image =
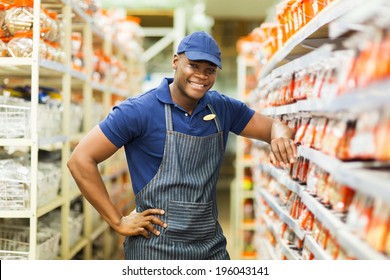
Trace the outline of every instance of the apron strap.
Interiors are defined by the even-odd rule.
[[[223,131],[222,130],[220,122],[218,117],[214,109],[211,104],[207,104],[207,106],[213,115],[214,114],[216,116],[214,120],[215,120],[216,125],[218,133],[219,132]]]
[[[165,118],[167,131],[173,131],[173,124],[172,119],[171,106],[169,104],[165,104]]]

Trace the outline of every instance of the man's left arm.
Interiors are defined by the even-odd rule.
[[[276,165],[282,165],[291,163],[295,162],[297,155],[297,150],[296,146],[294,142],[294,131],[290,128],[279,121],[263,115],[257,112],[252,116],[252,117],[246,126],[240,134],[242,136],[246,137],[260,140],[269,143],[271,148],[270,157],[271,162]]]

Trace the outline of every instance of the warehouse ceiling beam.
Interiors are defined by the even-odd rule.
[[[155,56],[167,47],[174,43],[174,50],[176,49],[181,39],[185,36],[186,30],[186,13],[184,8],[176,8],[174,11],[174,20],[172,28],[165,28],[167,27],[161,28],[157,27],[153,28],[143,28],[145,32],[144,33],[146,37],[163,37],[146,50],[144,52],[142,57],[144,62],[148,62]]]
[[[147,62],[159,53],[164,49],[173,43],[175,39],[175,32],[172,28],[172,31],[171,31],[155,43],[145,51],[144,52],[142,57],[144,62]]]

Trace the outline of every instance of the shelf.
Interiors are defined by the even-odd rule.
[[[32,139],[0,139],[0,146],[31,146],[33,143]]]
[[[66,163],[72,151],[74,141],[79,141],[94,124],[92,104],[94,97],[94,90],[104,93],[96,99],[101,105],[104,112],[111,110],[113,97],[116,101],[129,97],[129,91],[113,87],[115,77],[108,76],[103,85],[92,82],[93,55],[96,48],[101,48],[106,56],[116,56],[125,67],[128,75],[131,70],[135,72],[144,63],[136,58],[131,59],[124,47],[113,41],[113,33],[100,31],[92,17],[77,6],[75,1],[65,0],[36,0],[34,8],[34,13],[43,8],[58,12],[58,20],[62,22],[61,37],[61,43],[65,54],[63,63],[40,58],[39,36],[34,36],[32,57],[24,58],[0,57],[0,75],[7,86],[30,85],[32,102],[22,108],[31,111],[31,121],[28,125],[29,138],[7,139],[0,139],[0,146],[9,147],[9,151],[18,150],[28,151],[30,159],[30,179],[28,185],[32,186],[30,193],[29,209],[19,211],[0,211],[0,218],[10,218],[13,222],[19,219],[28,219],[30,224],[29,234],[30,240],[36,240],[40,224],[36,224],[41,217],[55,210],[60,210],[60,214],[61,254],[58,258],[71,259],[82,249],[84,257],[88,257],[92,255],[93,246],[92,242],[109,228],[106,222],[94,223],[92,215],[84,215],[83,224],[84,228],[83,235],[73,246],[69,246],[70,224],[68,223],[74,200],[81,197],[81,191],[73,184],[71,176],[66,167]],[[48,151],[55,151],[57,155],[61,155],[61,164],[56,172],[62,172],[60,195],[44,205],[40,205],[38,188],[36,180],[39,176],[39,161],[42,149]],[[61,119],[56,125],[64,135],[44,136],[53,134],[49,132],[39,132],[39,105],[38,95],[41,86],[54,87],[61,93],[62,100]],[[82,50],[84,57],[84,71],[73,70],[72,55],[72,33],[78,31],[82,34]],[[71,125],[73,119],[71,103],[75,100],[80,102],[83,115],[83,131],[76,134],[70,135]],[[128,176],[121,176],[126,169],[121,173],[112,174],[112,179],[117,178],[116,184],[128,184]],[[31,242],[28,255],[30,259],[34,259],[37,248],[36,242]],[[39,35],[35,31],[39,30],[39,16],[34,15],[34,34]],[[109,241],[104,237],[104,250],[110,246]],[[119,163],[111,164],[107,164],[110,170],[117,167]],[[108,189],[113,185],[112,180],[106,184]],[[87,230],[93,229],[92,234],[87,237]],[[120,158],[121,162],[125,165],[125,159]],[[131,85],[126,82],[123,86]],[[135,83],[142,82],[136,79]],[[133,76],[127,75],[132,80]],[[117,86],[122,87],[122,83]]]
[[[313,214],[336,239],[343,248],[359,259],[384,259],[386,257],[369,247],[370,246],[348,231],[347,226],[333,213],[308,193],[301,191],[300,194],[302,201]],[[275,202],[274,198],[265,191],[263,190],[259,192],[269,205],[281,219],[284,222],[295,232],[300,239],[306,238],[311,236],[306,234],[292,218]],[[319,258],[327,258],[312,242],[309,237],[308,246],[311,246],[312,252]],[[267,219],[263,217],[264,221],[266,221],[267,226],[271,226]]]
[[[254,198],[255,196],[255,194],[253,190],[242,190],[242,197],[243,199]]]
[[[18,76],[16,77],[25,76],[30,76],[32,72],[33,58],[4,57],[0,57],[0,75],[5,76]],[[40,67],[39,73],[41,77],[49,76],[52,77],[61,77],[63,73],[69,72],[68,68],[63,64],[56,62],[44,59],[39,59],[38,64]]]
[[[297,251],[293,249],[288,245],[283,241],[285,240],[280,239],[279,242],[281,249],[283,255],[289,260],[301,260],[302,258]]]
[[[88,239],[84,237],[77,241],[76,245],[71,249],[69,255],[69,259],[71,259],[81,250],[88,244]]]
[[[108,224],[106,222],[102,222],[104,223],[101,223],[99,227],[94,230],[89,237],[90,241],[94,241],[96,239],[107,229],[108,229]]]
[[[385,104],[390,104],[390,96],[388,93],[388,89],[390,86],[390,79],[380,81],[376,82],[364,88],[352,90],[342,95],[332,98],[333,99],[328,98],[314,99],[300,100],[295,103],[274,107],[264,108],[260,109],[263,114],[271,116],[303,112],[321,112],[332,113],[347,110],[351,112],[361,112],[382,107]]]
[[[128,91],[116,88],[113,88],[101,83],[95,82],[91,82],[91,85],[93,89],[98,91],[105,92],[110,92],[113,94],[115,94],[124,97],[128,97],[129,95]]]
[[[328,33],[325,29],[327,24],[336,19],[350,10],[353,4],[354,0],[334,0],[331,4],[327,6],[316,16],[307,24],[303,27],[286,42],[284,46],[275,53],[268,62],[262,69],[260,78],[266,77],[276,66],[281,65],[286,58],[290,55],[293,55],[299,52],[302,54],[308,52],[309,48],[302,50],[301,44],[305,44],[305,40],[312,39],[320,38],[324,38],[328,37]]]
[[[259,255],[263,256],[265,250],[267,258],[267,259],[272,260],[278,260],[278,259],[275,253],[275,249],[269,241],[270,240],[264,239],[266,238],[261,238],[259,241],[259,248],[261,248],[261,252],[260,250],[258,254]]]
[[[304,187],[290,178],[288,174],[284,171],[273,166],[264,164],[260,164],[259,167],[262,170],[268,173],[276,180],[281,184],[293,192],[300,196],[303,191],[304,191]]]
[[[315,257],[316,260],[332,260],[331,256],[318,244],[312,236],[308,235],[305,236],[304,244]]]
[[[247,222],[243,221],[241,225],[241,230],[245,230],[243,231],[247,230],[251,231],[255,230],[256,227],[255,226],[254,220],[253,222]]]
[[[79,189],[74,189],[76,190],[72,190],[70,194],[70,201],[71,201],[81,196],[81,193]]]
[[[275,224],[269,220],[268,216],[264,215],[261,215],[261,217],[269,230],[271,231],[273,235],[277,238],[280,236],[280,232],[275,228]]]
[[[333,2],[325,8],[314,18],[285,43],[283,47],[278,50],[265,65],[257,77],[259,80],[257,89],[251,92],[251,101],[258,103],[259,98],[264,98],[267,91],[261,89],[276,86],[283,77],[309,67],[313,64],[328,60],[338,53],[342,42],[345,48],[354,40],[359,40],[354,31],[366,31],[366,37],[373,38],[375,34],[388,31],[390,24],[388,15],[390,11],[390,1],[382,0],[365,1],[361,0],[340,0]],[[322,98],[299,100],[294,103],[276,107],[260,108],[261,113],[273,117],[289,114],[291,118],[298,118],[302,116],[326,116],[331,118],[345,115],[355,117],[362,113],[378,110],[386,111],[390,101],[390,97],[388,93],[390,86],[390,77],[371,82],[367,86],[351,89],[341,93],[321,91]],[[350,229],[342,220],[346,215],[330,209],[305,190],[305,186],[291,179],[286,171],[267,164],[255,162],[255,167],[267,173],[283,186],[300,196],[301,201],[330,234],[344,252],[347,257],[365,260],[388,260],[390,257],[375,249],[367,242]],[[309,160],[331,175],[334,180],[353,189],[358,192],[370,197],[390,205],[390,162],[368,161],[343,161],[323,152],[299,145],[297,154]],[[296,234],[300,233],[306,249],[314,255],[316,260],[333,260],[332,254],[321,247],[309,233],[300,228],[298,223],[288,215],[289,211],[277,203],[277,199],[264,189],[256,191],[256,196],[261,196],[279,217],[281,221],[289,226]],[[301,259],[299,252],[294,250],[283,240],[276,235],[279,244],[284,255],[289,259]],[[275,227],[265,215],[256,211],[256,217],[260,216],[264,220],[263,229],[256,228],[259,235],[269,232],[275,233]],[[262,200],[258,199],[257,208],[261,209]],[[355,43],[355,47],[359,52],[361,44]],[[282,89],[276,89],[276,93],[280,93]],[[254,183],[256,189],[261,184]],[[375,31],[373,25],[378,26]]]
[[[71,70],[70,68],[69,73],[71,76],[71,77],[80,81],[87,81],[88,79],[88,75],[84,72],[79,71],[72,69]]]
[[[363,24],[369,20],[370,20],[380,15],[384,16],[389,14],[389,6],[385,6],[389,2],[386,0],[373,0],[369,1],[361,0],[357,0],[354,5],[359,6],[361,9],[352,9],[341,17],[337,19],[329,25],[329,37],[332,39],[337,38],[350,31],[362,30],[367,28]]]
[[[32,217],[33,213],[31,210],[0,210],[0,217],[3,218],[28,218]]]
[[[302,193],[301,198],[302,201],[313,214],[329,231],[331,233],[336,236],[337,231],[341,229],[345,228],[345,224],[336,216],[328,209],[312,196],[310,194],[306,193]]]
[[[360,239],[355,235],[347,231],[343,230],[337,233],[336,237],[339,243],[342,244],[343,249],[344,249],[353,256],[359,259],[368,260],[389,260],[386,256],[378,252],[372,248],[365,242]]]
[[[76,16],[76,17],[74,20],[74,22],[81,22],[88,23],[92,24],[93,23],[93,19],[88,15],[80,8],[73,2],[75,1],[69,1],[71,2],[71,6],[73,11]]]
[[[292,218],[286,212],[275,200],[267,191],[263,190],[260,191],[261,196],[265,199],[270,207],[271,207],[284,223],[285,223],[292,229],[299,239],[303,240],[303,239],[305,235],[305,231],[301,229],[298,223]]]
[[[382,171],[367,169],[376,165],[380,167],[382,163],[358,162],[343,162],[333,157],[326,155],[319,151],[301,146],[298,149],[298,154],[308,159],[332,175],[339,183],[347,185],[352,188],[367,195],[382,199],[386,203],[390,204],[390,172],[386,171]]]
[[[64,197],[59,197],[59,196],[47,204],[38,208],[37,211],[37,218],[38,218],[63,205],[65,201]]]
[[[284,75],[291,74],[297,71],[308,67],[314,63],[318,62],[318,58],[321,58],[322,60],[330,58],[332,55],[332,51],[334,47],[331,45],[327,44],[305,55],[275,69],[272,72],[262,79],[259,80],[258,88],[261,88],[266,85],[270,83],[275,79]]]
[[[41,148],[45,148],[50,150],[54,150],[60,148],[61,148],[62,144],[66,142],[68,139],[68,137],[64,135],[58,135],[56,136],[40,138],[38,141],[38,146]]]
[[[69,68],[65,65],[57,62],[44,59],[40,59],[39,61],[39,65],[41,68],[40,72],[40,76],[51,76],[49,77],[57,76],[62,77],[63,74],[69,72]]]

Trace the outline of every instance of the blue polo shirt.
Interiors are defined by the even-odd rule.
[[[239,135],[254,114],[253,110],[247,107],[245,103],[221,94],[216,91],[208,91],[199,102],[192,115],[187,114],[185,110],[173,103],[168,86],[174,80],[165,78],[158,87],[136,97],[128,98],[114,108],[100,124],[100,128],[109,140],[118,148],[124,146],[135,195],[148,184],[157,172],[163,157],[166,133],[166,128],[164,104],[172,104],[173,127],[175,131],[194,136],[207,136],[217,132],[215,121],[204,121],[203,117],[211,113],[206,104],[210,103],[216,112],[222,126],[224,139],[224,147],[226,147],[229,131]]]

